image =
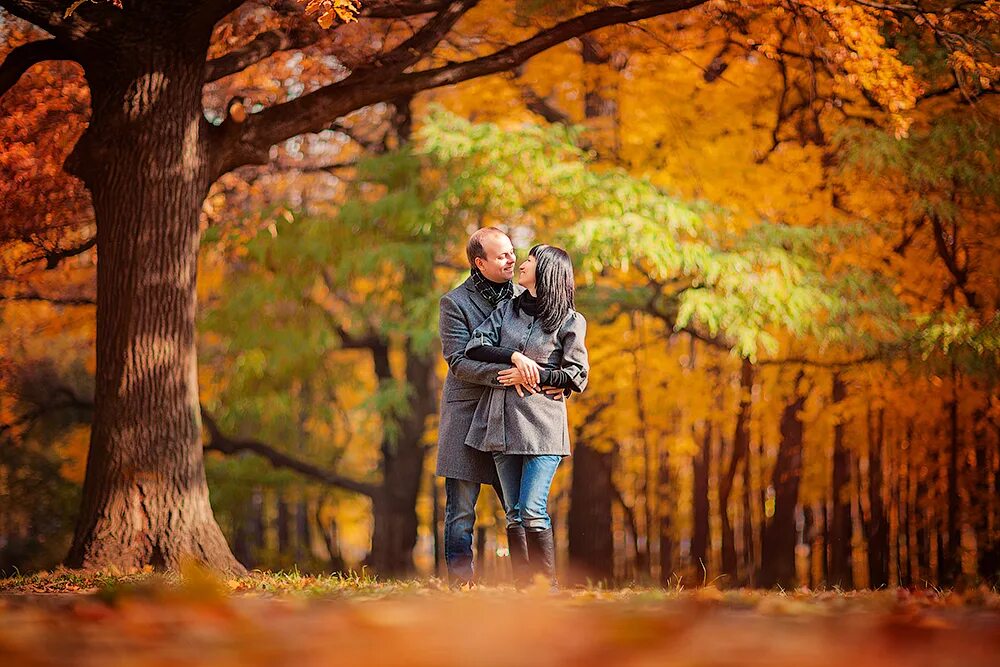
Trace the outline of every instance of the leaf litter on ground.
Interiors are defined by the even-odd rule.
[[[460,665],[647,665],[710,666],[717,665],[895,667],[995,665],[1000,654],[1000,595],[993,589],[977,588],[964,592],[927,590],[809,591],[723,590],[711,585],[693,588],[578,588],[552,593],[544,580],[521,592],[504,585],[453,590],[439,580],[382,581],[369,576],[254,572],[245,577],[225,580],[192,565],[175,574],[82,573],[66,570],[0,579],[0,664],[5,665],[320,665],[437,666]]]

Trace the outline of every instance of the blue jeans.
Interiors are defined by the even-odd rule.
[[[481,488],[481,483],[451,478],[446,478],[445,484],[446,498],[444,536],[444,554],[449,576],[453,580],[471,582],[474,574],[473,555],[473,533],[476,517],[476,504]],[[506,508],[501,489],[494,486],[502,505]]]
[[[511,500],[506,506],[507,528],[521,524],[527,532],[542,531],[551,528],[551,521],[547,509],[547,501],[552,481],[562,457],[558,455],[523,455],[494,452],[493,456],[497,468],[504,497]]]

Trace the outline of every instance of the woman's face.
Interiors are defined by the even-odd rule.
[[[526,289],[533,290],[536,284],[536,260],[535,256],[530,255],[520,264],[518,279],[518,284]]]

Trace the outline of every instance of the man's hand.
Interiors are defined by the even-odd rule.
[[[565,400],[565,390],[561,388],[548,386],[543,386],[542,390],[547,396],[553,400],[560,401]]]
[[[529,394],[539,390],[538,385],[530,382],[518,368],[512,367],[498,373],[498,380],[500,384],[506,387],[513,387],[518,388],[518,393],[523,396],[522,390],[527,390]]]

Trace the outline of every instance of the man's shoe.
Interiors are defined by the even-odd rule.
[[[532,574],[530,568],[526,532],[523,526],[516,525],[507,528],[507,538],[514,585],[520,588],[528,583]]]
[[[527,550],[529,566],[532,575],[541,574],[548,578],[553,589],[557,588],[557,583],[555,565],[555,552],[553,529],[549,528],[541,531],[526,531]]]

